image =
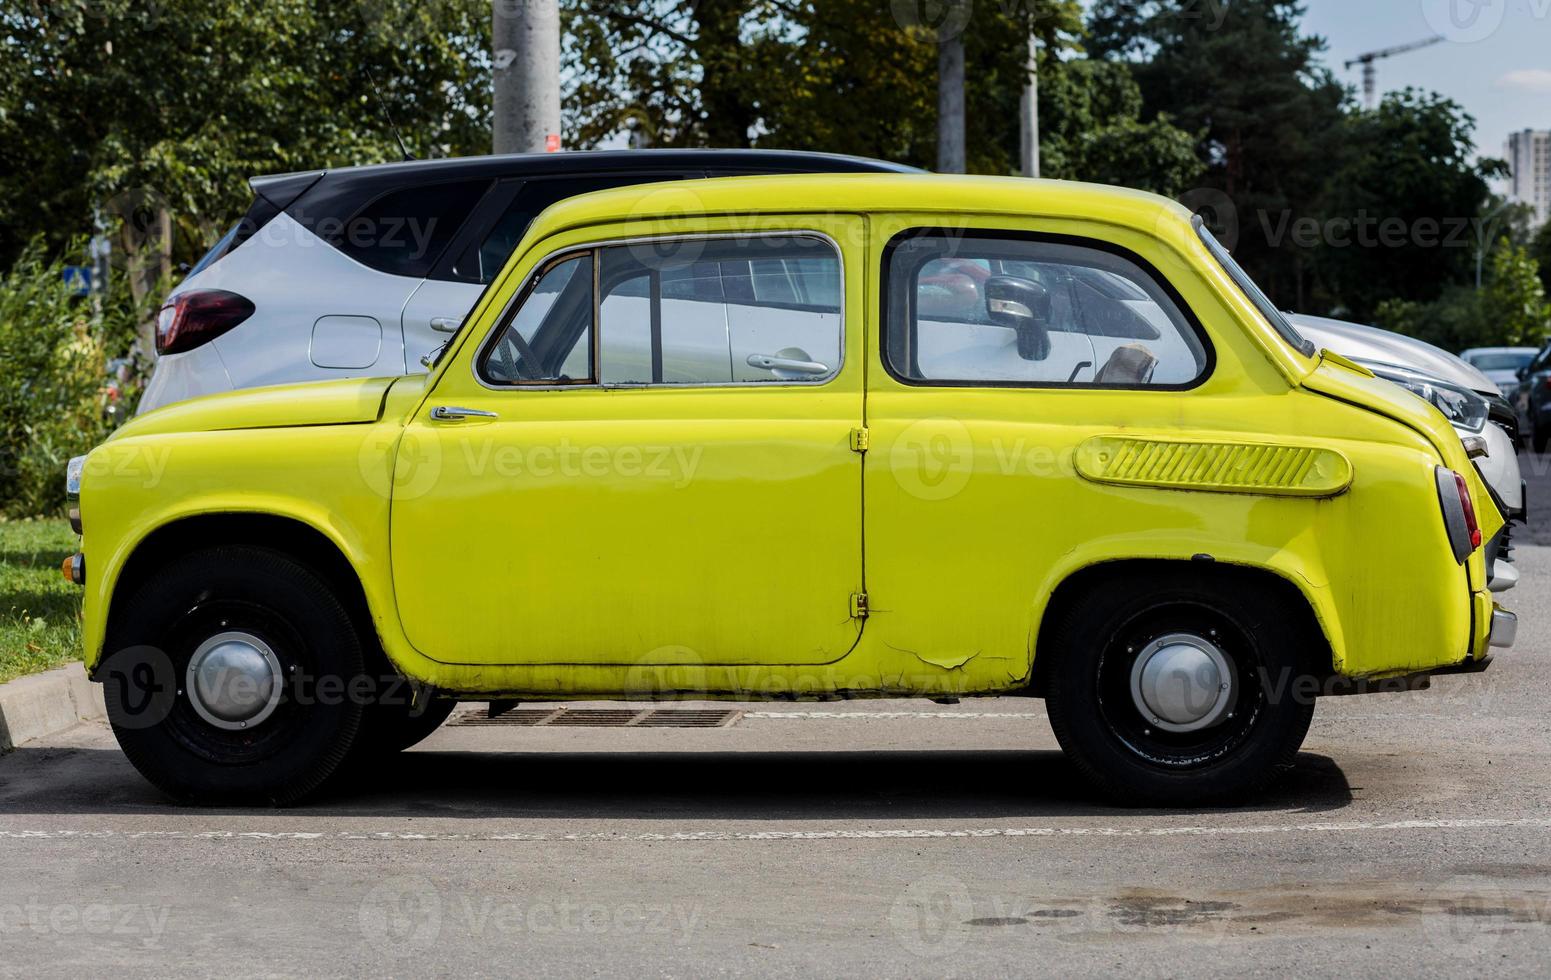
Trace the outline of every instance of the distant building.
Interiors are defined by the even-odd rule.
[[[1508,200],[1529,205],[1534,209],[1537,226],[1551,220],[1551,131],[1539,130],[1526,130],[1510,134],[1506,146],[1506,155],[1511,171],[1508,193]]]

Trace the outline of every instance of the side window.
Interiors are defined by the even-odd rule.
[[[759,236],[653,242],[603,248],[601,262],[600,344],[603,382],[609,384],[820,383],[833,377],[839,368],[841,348],[841,262],[829,242],[810,236]]]
[[[657,240],[597,248],[559,260],[542,274],[480,363],[483,378],[493,384],[598,382],[607,385],[710,385],[756,383],[821,383],[833,378],[841,366],[841,257],[828,240],[806,235],[763,235],[708,239]],[[598,365],[590,363],[594,309],[596,313]]]
[[[554,203],[585,193],[647,182],[674,180],[684,176],[675,172],[649,175],[616,175],[587,177],[539,178],[526,181],[483,239],[469,244],[453,264],[451,271],[453,278],[487,285],[497,275],[535,217]]]
[[[332,242],[346,254],[369,267],[385,273],[423,278],[468,218],[489,185],[489,180],[476,180],[418,186],[389,193],[369,203],[347,221]]]
[[[1133,260],[1101,248],[1031,238],[929,233],[897,238],[887,251],[885,352],[890,371],[906,381],[937,384],[1072,385],[1108,387],[1187,386],[1200,378],[1209,361],[1202,336],[1162,284]]]
[[[592,360],[594,261],[591,251],[560,260],[547,269],[517,307],[516,312],[481,357],[480,372],[489,383],[501,385],[591,383],[594,376]]]

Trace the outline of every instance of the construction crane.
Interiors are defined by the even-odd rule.
[[[1446,38],[1440,34],[1426,39],[1363,54],[1346,62],[1345,66],[1348,70],[1357,65],[1363,65],[1363,87],[1365,106],[1370,110],[1375,108],[1377,92],[1375,61],[1424,48],[1443,42]]]

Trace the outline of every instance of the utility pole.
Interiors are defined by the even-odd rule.
[[[952,18],[948,18],[939,30],[938,138],[937,171],[941,173],[965,173],[967,160],[965,126],[965,56],[962,35]]]
[[[1021,145],[1021,172],[1025,177],[1040,178],[1040,160],[1038,94],[1037,41],[1031,34],[1028,45],[1027,83],[1023,92],[1020,115]]]
[[[493,149],[495,153],[552,152],[560,150],[560,24],[558,0],[493,0]]]

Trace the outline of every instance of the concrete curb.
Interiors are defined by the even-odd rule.
[[[82,664],[74,663],[63,668],[25,677],[0,685],[0,752],[7,751],[28,741],[65,730],[84,720],[101,720],[106,718],[102,687],[88,680]]]

